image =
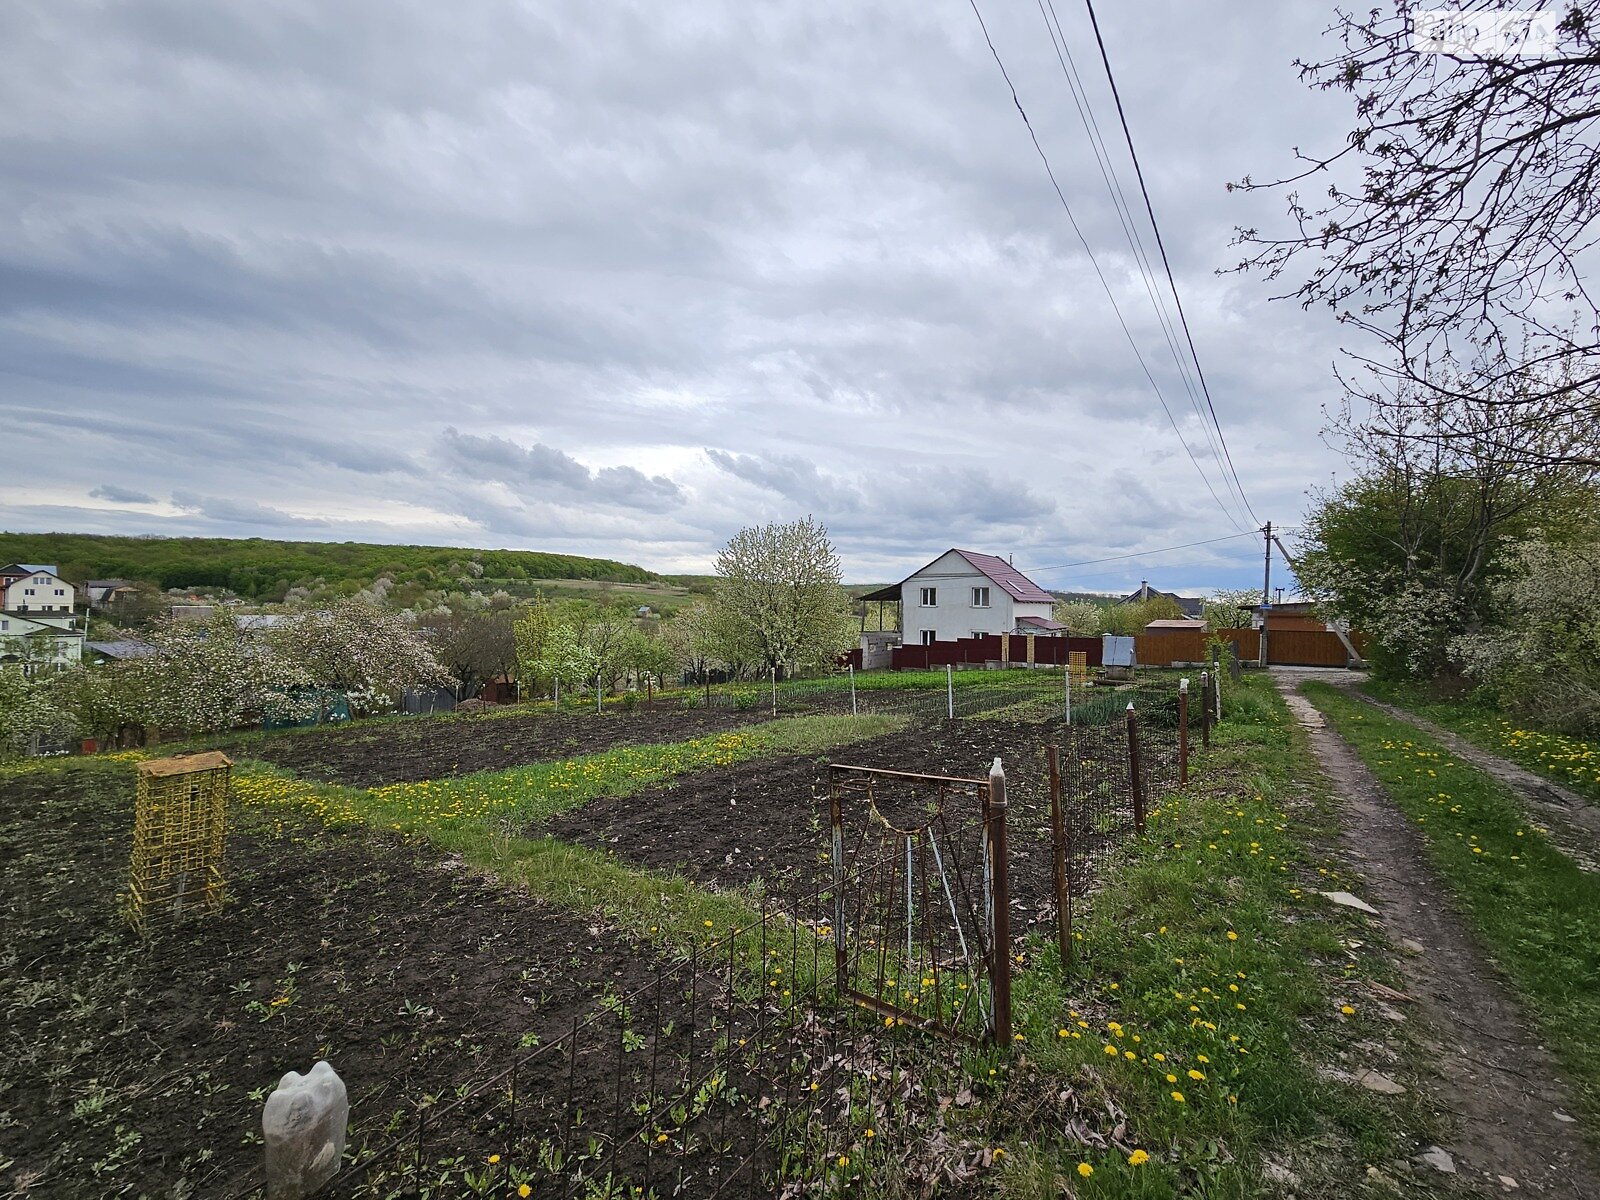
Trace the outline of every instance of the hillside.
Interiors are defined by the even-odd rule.
[[[483,550],[449,547],[283,541],[264,539],[126,537],[81,534],[0,532],[0,562],[51,563],[69,580],[80,583],[89,578],[122,578],[153,581],[163,588],[226,588],[251,599],[278,600],[289,588],[320,583],[352,591],[387,573],[397,585],[413,584],[429,588],[452,588],[463,578],[473,579],[475,586],[524,585],[529,582],[570,580],[619,584],[659,584],[657,577],[640,567],[610,560],[519,550]]]

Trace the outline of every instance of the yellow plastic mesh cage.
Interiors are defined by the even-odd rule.
[[[223,753],[214,751],[138,762],[134,838],[128,899],[130,921],[141,933],[191,914],[219,912],[224,897],[223,860],[227,796],[232,763]]]
[[[1076,690],[1081,687],[1086,686],[1088,678],[1087,656],[1085,652],[1079,651],[1068,651],[1068,667],[1072,688]]]

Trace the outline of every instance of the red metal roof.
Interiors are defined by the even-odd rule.
[[[1017,624],[1049,630],[1062,630],[1068,627],[1064,624],[1055,620],[1034,616],[1024,616],[1018,619]]]
[[[976,569],[985,575],[1009,594],[1014,600],[1031,603],[1053,603],[1054,597],[1034,583],[1005,560],[996,556],[957,549],[953,552],[962,556]]]

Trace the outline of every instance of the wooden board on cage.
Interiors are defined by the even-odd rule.
[[[223,858],[227,799],[232,762],[223,753],[213,751],[138,762],[133,849],[128,897],[129,919],[141,933],[191,914],[219,912],[224,897]]]
[[[1075,691],[1087,685],[1088,671],[1086,652],[1080,651],[1068,651],[1068,667],[1071,685]]]

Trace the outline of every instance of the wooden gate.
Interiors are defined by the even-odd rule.
[[[1344,667],[1349,665],[1349,651],[1336,633],[1325,631],[1285,630],[1269,630],[1267,656],[1269,664],[1283,665]]]

